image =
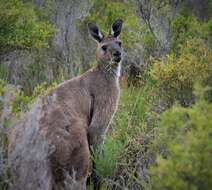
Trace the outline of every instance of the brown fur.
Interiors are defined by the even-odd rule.
[[[122,50],[117,45],[118,38],[110,36],[99,41],[97,49],[97,56],[98,64],[96,68],[91,69],[82,75],[67,81],[61,84],[56,88],[46,97],[42,100],[38,100],[23,120],[13,130],[10,138],[9,153],[9,159],[14,183],[13,190],[56,190],[63,186],[68,174],[72,178],[81,184],[81,189],[85,189],[85,184],[89,168],[89,156],[90,158],[89,146],[97,147],[102,141],[102,137],[107,130],[107,127],[115,111],[119,94],[118,76],[115,74],[120,60],[110,65],[112,59],[114,59],[113,52]],[[101,50],[103,45],[107,45],[108,49],[105,51]]]

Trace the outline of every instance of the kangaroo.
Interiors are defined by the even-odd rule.
[[[122,54],[121,42],[118,38],[121,31],[123,21],[119,19],[112,24],[108,35],[105,37],[98,27],[93,23],[88,23],[88,29],[91,35],[97,43],[96,57],[97,61],[97,66],[89,70],[82,75],[66,81],[58,86],[45,97],[37,100],[30,110],[25,116],[12,130],[10,140],[8,155],[13,183],[12,190],[53,190],[64,189],[67,179],[72,179],[71,183],[77,182],[80,186],[71,189],[86,189],[86,180],[88,176],[90,157],[90,147],[96,148],[102,143],[104,134],[106,133],[111,120],[116,110],[120,92],[119,85],[119,79],[121,66]]]

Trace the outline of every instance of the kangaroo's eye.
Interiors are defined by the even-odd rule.
[[[119,41],[117,42],[120,47],[122,46],[122,45],[121,41]]]
[[[103,45],[101,48],[105,51],[107,50],[107,45]]]

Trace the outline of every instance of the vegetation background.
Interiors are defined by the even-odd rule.
[[[51,89],[64,80],[80,74],[95,64],[95,45],[88,36],[87,28],[87,22],[93,20],[100,26],[105,34],[110,24],[117,18],[124,19],[124,25],[121,37],[125,54],[122,67],[121,88],[121,97],[116,115],[109,132],[105,138],[103,158],[96,155],[92,158],[96,163],[96,172],[101,178],[102,189],[151,190],[210,190],[212,186],[212,65],[212,0],[77,0],[0,0],[0,190],[6,190],[11,182],[7,162],[7,135],[9,130],[28,109],[36,97],[45,95]],[[88,189],[93,188],[91,183]]]

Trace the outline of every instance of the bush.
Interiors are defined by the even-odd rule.
[[[26,112],[30,107],[30,106],[38,96],[43,97],[44,97],[50,93],[50,91],[54,89],[57,85],[57,83],[55,82],[51,84],[46,83],[48,82],[43,82],[35,87],[31,96],[26,95],[25,93],[21,91],[17,92],[16,93],[15,97],[12,102],[12,113],[16,115]]]
[[[151,178],[150,189],[165,190],[163,189],[176,190],[194,190],[192,189],[199,190],[203,189],[208,190],[212,188],[212,173],[211,169],[212,165],[211,155],[212,151],[212,121],[211,117],[212,113],[212,104],[210,104],[201,98],[190,108],[184,108],[176,106],[162,114],[161,121],[159,125],[159,133],[155,141],[156,150],[161,150],[160,146],[164,150],[159,153],[157,157],[156,165],[152,166],[150,170]]]
[[[197,38],[203,39],[206,41],[203,41],[209,45],[212,39],[212,19],[209,20],[204,22],[199,22],[195,17],[182,14],[178,13],[176,16],[171,22],[171,28],[172,34],[171,38],[172,50],[174,50],[176,54],[185,42],[193,40]]]
[[[123,149],[123,144],[115,138],[108,136],[106,139],[104,146],[104,151],[103,156],[99,156],[96,152],[94,155],[93,159],[95,163],[96,167],[96,171],[97,175],[102,177],[105,178],[110,178],[113,176],[114,176],[115,169],[117,168],[117,161]]]
[[[17,114],[21,112],[26,112],[28,109],[29,104],[31,100],[29,96],[25,96],[23,92],[17,92],[17,94],[12,103],[12,112],[13,114]]]
[[[212,49],[208,48],[202,40],[195,40],[191,41],[187,41],[185,45],[180,48],[179,57],[172,53],[168,55],[164,58],[154,63],[153,67],[150,72],[153,79],[156,83],[159,88],[163,91],[163,94],[173,100],[177,100],[183,105],[188,105],[193,102],[193,86],[196,81],[207,84],[212,75]]]
[[[197,37],[201,36],[201,23],[198,22],[195,18],[190,16],[186,16],[182,14],[178,14],[174,19],[175,20],[172,20],[171,24],[172,38],[171,36],[172,48],[175,50],[177,50],[181,47],[179,46],[183,44],[189,39],[191,39],[197,36]]]
[[[0,0],[0,43],[1,48],[0,50],[5,49],[17,47],[32,48],[39,49],[43,47],[47,47],[48,45],[46,39],[49,38],[53,31],[52,26],[48,22],[40,20],[38,15],[32,4],[33,3],[24,3],[19,0]]]
[[[146,52],[147,53],[143,55],[147,56],[143,58],[146,58],[148,60],[151,54],[152,56],[157,49],[159,44],[156,43],[158,43],[156,38],[152,33],[147,26],[148,25],[144,25],[142,28],[142,32],[141,41],[143,46],[144,46]]]
[[[212,41],[212,19],[210,19],[210,20],[204,23],[203,23],[202,27],[203,27],[202,31],[202,35],[205,40],[210,47],[211,47]]]

